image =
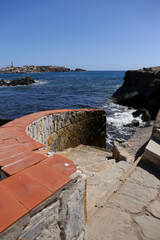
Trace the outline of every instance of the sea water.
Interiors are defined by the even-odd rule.
[[[107,136],[106,141],[107,147],[111,147],[114,139],[117,137],[127,139],[134,130],[123,126],[133,121],[132,112],[134,111],[127,108],[113,103],[110,98],[117,88],[123,84],[124,71],[87,71],[85,72],[74,72],[40,73],[14,74],[1,74],[0,77],[7,80],[29,76],[33,78],[36,82],[35,84],[28,86],[0,87],[0,118],[4,118],[13,119],[35,112],[53,109],[99,108],[106,110],[107,120]]]

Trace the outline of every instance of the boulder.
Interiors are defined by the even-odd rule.
[[[25,85],[30,85],[36,82],[30,77],[25,77],[21,79],[14,79],[9,81],[2,79],[0,81],[0,86],[10,86]]]
[[[126,127],[138,127],[139,125],[139,121],[135,119],[133,119],[131,123],[124,125]]]
[[[144,122],[149,122],[151,118],[150,114],[149,113],[146,109],[139,109],[137,110],[132,113],[133,117],[137,117],[141,115],[142,115],[141,118]]]
[[[7,86],[7,84],[6,80],[2,79],[0,79],[0,86]]]
[[[151,68],[144,68],[139,70],[133,71],[128,71],[125,73],[124,82],[122,86],[112,95],[111,99],[116,103],[127,106],[142,109],[147,109],[151,117],[151,119],[155,119],[155,118],[160,107],[160,67],[155,67]]]

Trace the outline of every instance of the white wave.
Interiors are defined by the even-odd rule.
[[[145,124],[141,119],[141,114],[139,117],[135,118],[134,118],[132,114],[135,110],[124,106],[121,106],[112,102],[111,100],[107,100],[107,101],[103,107],[106,112],[107,128],[107,134],[106,143],[109,148],[112,147],[113,143],[113,142],[116,138],[117,137],[126,140],[135,132],[136,128],[137,127],[126,127],[125,125],[129,124],[130,123],[135,119],[139,121],[139,125],[140,127],[145,125]]]
[[[46,80],[35,80],[35,85],[47,84],[49,82]]]
[[[135,110],[134,109],[130,109],[127,107],[121,106],[112,102],[108,102],[104,107],[106,109],[107,117],[107,123],[118,128],[122,127],[130,123],[135,119],[139,121],[141,127],[144,124],[142,120],[141,119],[141,114],[139,117],[135,118],[134,118],[132,114]]]

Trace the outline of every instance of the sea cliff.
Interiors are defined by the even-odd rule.
[[[152,119],[156,119],[155,118],[160,107],[160,67],[152,67],[150,68],[145,68],[133,71],[130,70],[125,73],[124,82],[122,86],[113,94],[111,98],[114,102],[119,104],[122,105],[133,107],[137,109],[146,109],[149,113]]]

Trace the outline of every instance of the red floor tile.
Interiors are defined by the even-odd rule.
[[[48,164],[46,165],[52,167],[56,169],[63,174],[67,176],[69,176],[73,173],[77,171],[77,168],[72,161],[57,154],[53,155],[53,156],[48,158],[43,161],[44,164]]]
[[[8,192],[16,199],[20,202],[29,210],[33,209],[35,207],[52,195],[52,193],[41,185],[36,182],[24,173],[18,173],[0,182],[0,187],[4,188]]]
[[[17,147],[13,150],[8,152],[2,153],[0,155],[0,161],[6,159],[6,158],[14,156],[20,153],[25,152],[25,151],[24,147],[20,146]]]
[[[57,171],[57,169],[51,168],[49,168],[46,164],[40,163],[38,164],[37,164],[24,170],[23,173],[27,174],[28,176],[32,178],[39,183],[44,186],[48,189],[54,193],[55,192],[62,187],[67,183],[71,181],[71,178],[64,175]]]
[[[23,143],[31,141],[31,137],[30,137],[26,134],[25,133],[21,136],[14,137],[16,138],[16,139],[19,143]]]
[[[1,149],[7,146],[12,146],[16,144],[18,144],[17,140],[13,138],[12,139],[0,141],[0,149]]]
[[[21,144],[18,143],[18,142],[14,145],[8,146],[4,146],[1,148],[0,149],[0,154],[7,153],[5,152],[10,152],[16,149],[22,148]]]
[[[33,165],[45,159],[45,156],[40,154],[36,154],[32,153],[32,155],[22,159],[14,163],[7,165],[3,167],[2,168],[3,171],[10,175],[12,175],[23,170],[28,167]]]
[[[34,150],[34,153],[39,154],[41,154],[47,157],[48,155],[47,154],[49,150],[45,149],[40,149],[42,150]]]
[[[4,231],[7,228],[12,224],[22,217],[26,214],[27,214],[28,210],[21,204],[10,194],[4,189],[0,187],[0,232]]]
[[[29,157],[33,155],[33,153],[29,151],[25,152],[24,152],[17,154],[17,155],[6,158],[4,160],[0,160],[0,166],[5,166],[18,161],[21,160],[22,160],[27,157]]]
[[[31,140],[31,141],[23,143],[23,147],[24,145],[25,149],[30,150],[36,150],[36,149],[44,147],[45,145],[42,144],[33,140]]]

